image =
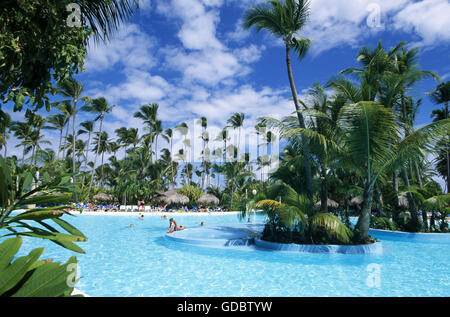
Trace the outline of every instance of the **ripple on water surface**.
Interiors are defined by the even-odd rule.
[[[81,278],[77,288],[92,296],[284,296],[450,296],[450,253],[447,244],[419,243],[410,241],[382,240],[383,246],[390,251],[380,255],[314,254],[306,253],[283,253],[246,247],[238,248],[213,248],[183,244],[164,238],[169,222],[157,216],[146,215],[144,220],[139,220],[137,215],[116,216],[98,215],[80,215],[75,218],[64,217],[88,237],[88,242],[80,243],[86,254],[78,255]],[[176,214],[175,218],[180,226],[197,227],[203,220],[207,226],[240,224],[237,215],[204,215],[188,216]],[[57,261],[66,261],[73,253],[44,240],[25,238],[21,256],[36,247],[45,246],[44,258],[53,258]]]

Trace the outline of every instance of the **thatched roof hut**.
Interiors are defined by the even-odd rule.
[[[177,193],[174,193],[174,194],[166,196],[167,195],[163,195],[162,197],[160,197],[161,200],[168,204],[186,204],[190,201],[188,197]]]
[[[106,194],[102,193],[98,194],[94,196],[93,197],[94,200],[99,201],[109,202],[114,200],[113,196],[111,195]]]
[[[198,199],[198,201],[199,203],[208,204],[218,205],[220,201],[217,197],[211,194],[206,194],[204,195]]]
[[[336,201],[329,199],[327,199],[327,203],[328,207],[334,208],[338,208],[339,206],[339,205]],[[321,206],[321,201],[320,201],[314,205],[316,206],[314,207],[320,208]]]
[[[361,196],[357,196],[357,197],[352,198],[350,202],[350,205],[355,206],[355,205],[358,206],[362,204],[363,202],[363,198]]]
[[[409,203],[407,197],[404,195],[399,195],[398,198],[398,202],[399,206],[404,207],[409,207]]]

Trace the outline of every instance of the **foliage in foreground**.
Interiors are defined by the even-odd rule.
[[[16,166],[8,166],[0,155],[0,238],[14,236],[14,238],[7,239],[0,246],[0,296],[40,296],[71,296],[75,282],[68,280],[76,275],[77,265],[77,259],[73,255],[64,265],[38,260],[43,253],[44,248],[33,249],[27,256],[16,258],[16,254],[19,250],[22,243],[22,236],[47,239],[69,250],[80,253],[85,253],[75,242],[88,240],[83,233],[67,222],[60,218],[65,214],[70,214],[63,210],[72,206],[65,205],[70,199],[73,186],[69,183],[70,175],[62,175],[52,179],[45,173],[43,184],[33,186],[34,179],[32,171],[22,171]],[[61,233],[52,225],[48,224],[44,220],[50,220],[68,233]],[[11,168],[17,173],[15,178],[11,177]],[[12,213],[26,208],[28,210],[18,213]]]
[[[77,269],[77,261],[75,256],[72,256],[66,263],[62,265],[58,262],[54,263],[47,260],[39,260],[45,248],[38,248],[31,251],[28,255],[20,257],[16,257],[23,240],[19,237],[6,239],[0,246],[0,296],[25,297],[50,297],[71,296],[74,288]]]

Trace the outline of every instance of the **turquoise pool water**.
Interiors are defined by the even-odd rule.
[[[254,296],[259,297],[326,296],[450,296],[450,244],[412,241],[386,237],[380,238],[386,251],[381,255],[363,255],[288,253],[258,250],[251,246],[216,248],[189,245],[176,242],[164,237],[169,222],[155,215],[146,215],[144,220],[139,220],[137,215],[79,215],[75,218],[67,216],[63,218],[76,226],[88,237],[89,241],[79,244],[87,253],[78,256],[81,278],[76,287],[91,296],[175,296],[179,297],[192,296]],[[191,216],[174,214],[179,225],[198,226],[202,220],[207,225],[240,224],[237,215],[199,215]],[[26,238],[20,253],[25,254],[35,247],[45,246],[43,258],[52,258],[56,261],[66,261],[73,253],[45,240]],[[257,216],[256,222],[262,222],[261,216]]]

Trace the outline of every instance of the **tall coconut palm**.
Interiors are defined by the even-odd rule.
[[[162,121],[161,120],[157,120],[154,122],[153,131],[155,138],[155,159],[158,160],[158,139],[159,135],[163,132],[162,123]]]
[[[234,129],[238,129],[238,141],[236,146],[237,146],[238,157],[239,159],[240,151],[240,144],[241,134],[241,130],[243,126],[245,118],[245,114],[243,113],[235,113],[228,119],[227,123]]]
[[[25,116],[28,125],[32,126],[32,131],[29,137],[29,141],[31,142],[32,148],[32,153],[31,164],[35,163],[35,154],[37,149],[40,149],[40,143],[50,143],[47,141],[42,140],[43,136],[40,131],[44,128],[46,122],[46,118],[44,118],[40,115],[27,109]]]
[[[102,185],[104,173],[103,175],[104,169],[104,155],[105,153],[109,153],[111,152],[110,145],[110,141],[107,132],[103,131],[102,132],[96,133],[96,134],[93,139],[94,150],[98,153],[101,154],[101,166],[100,181],[100,185],[101,183]]]
[[[30,137],[33,131],[31,125],[30,125],[26,122],[13,121],[11,124],[11,128],[10,128],[13,133],[14,136],[21,142],[15,146],[18,147],[23,146],[22,156],[21,163],[23,165],[25,161],[25,156],[31,149]]]
[[[201,136],[202,142],[202,165],[203,169],[201,175],[202,182],[201,183],[201,188],[204,189],[206,167],[205,163],[206,163],[205,157],[206,159],[205,153],[206,155],[206,148],[209,141],[209,135],[207,131],[208,123],[207,118],[205,117],[201,117],[197,122],[202,128],[202,132]]]
[[[362,209],[355,228],[358,235],[357,239],[363,242],[368,241],[369,236],[370,214],[375,186],[381,174],[388,168],[392,166],[401,166],[404,162],[429,146],[449,128],[450,120],[441,121],[426,126],[414,132],[407,137],[401,140],[401,132],[392,110],[372,102],[361,102],[356,104],[343,107],[338,121],[338,125],[342,132],[341,144],[343,145],[343,162],[361,177],[364,189]],[[415,224],[419,219],[412,219]],[[410,215],[415,218],[417,215]]]
[[[63,139],[63,143],[62,148],[67,148],[66,143],[67,137],[69,133],[70,124],[70,120],[74,114],[74,110],[73,106],[71,102],[66,100],[67,101],[59,101],[52,104],[66,117],[66,128],[65,126],[66,131],[64,136]],[[63,151],[62,152],[62,158],[65,158],[67,154]]]
[[[65,103],[71,103],[72,107],[72,135],[73,139],[72,143],[76,146],[76,126],[76,115],[78,111],[77,106],[79,101],[83,101],[86,105],[90,100],[90,97],[81,97],[83,90],[83,86],[81,82],[79,82],[72,78],[68,78],[63,80],[58,83],[57,92],[61,96],[69,99],[62,101]],[[76,151],[72,151],[72,166],[73,180],[74,188],[76,188],[76,161],[75,159]],[[78,195],[76,190],[74,190],[74,199],[76,203],[78,200]]]
[[[6,160],[7,154],[7,139],[9,138],[8,133],[11,123],[11,116],[7,113],[0,110],[0,150],[3,146],[4,148],[4,157]]]
[[[450,81],[439,84],[435,90],[430,93],[431,98],[435,104],[444,104],[444,108],[440,110],[433,110],[432,115],[435,121],[446,119],[450,118],[449,113],[450,91]],[[446,141],[441,143],[445,146],[445,151],[444,149],[446,160],[439,160],[442,162],[441,164],[446,166],[446,171],[447,193],[450,193],[450,148],[449,150],[450,136],[447,134]]]
[[[161,136],[168,142],[170,149],[170,157],[169,155],[171,170],[171,181],[172,189],[174,188],[175,184],[174,166],[172,156],[173,158],[173,130],[169,128],[165,130],[163,135]]]
[[[89,104],[84,105],[81,109],[82,110],[96,115],[94,121],[100,120],[99,130],[97,135],[102,135],[102,127],[105,114],[110,113],[114,107],[109,105],[107,101],[104,97],[100,97],[92,100]],[[96,149],[94,163],[91,175],[91,179],[89,185],[87,197],[89,197],[95,172],[95,168],[98,156],[100,152],[101,147],[97,147]]]
[[[159,106],[158,104],[155,103],[151,104],[147,104],[140,107],[138,111],[134,113],[134,117],[143,120],[145,125],[147,126],[144,128],[150,132],[144,136],[149,141],[150,147],[150,151],[151,159],[153,162],[152,147],[152,146],[155,134],[154,129],[155,123],[157,120],[157,113]]]
[[[310,9],[310,2],[307,0],[285,0],[284,3],[276,0],[272,0],[266,4],[258,5],[250,9],[245,13],[243,26],[245,30],[255,26],[258,31],[265,29],[274,36],[282,39],[285,45],[286,61],[288,76],[292,95],[297,116],[300,128],[306,129],[305,121],[300,109],[300,105],[292,70],[290,54],[293,49],[300,60],[304,58],[310,46],[311,40],[296,36],[304,27],[309,17]],[[304,160],[306,184],[306,192],[311,204],[313,199],[311,166],[309,149],[306,143],[304,145]]]
[[[227,141],[231,140],[230,139],[229,137],[228,128],[226,127],[220,131],[215,140],[216,141],[221,141],[223,144],[223,148],[220,152],[222,153],[222,163],[226,162],[227,160]]]
[[[56,159],[59,160],[59,156],[61,151],[63,134],[64,129],[67,123],[67,118],[65,115],[61,114],[56,114],[52,115],[47,118],[47,122],[51,124],[50,126],[46,126],[44,127],[45,129],[58,130],[60,135],[59,136],[59,142],[57,154]]]
[[[183,122],[176,126],[175,130],[179,132],[184,137],[183,142],[184,148],[182,152],[179,152],[179,154],[182,154],[185,165],[186,172],[187,176],[192,175],[192,170],[190,170],[190,167],[192,167],[192,164],[188,163],[190,162],[190,157],[188,157],[189,153],[187,148],[190,148],[190,139],[187,138],[188,132],[189,134],[189,129],[188,125],[184,122]],[[191,177],[188,177],[188,183],[190,186],[190,183]]]

